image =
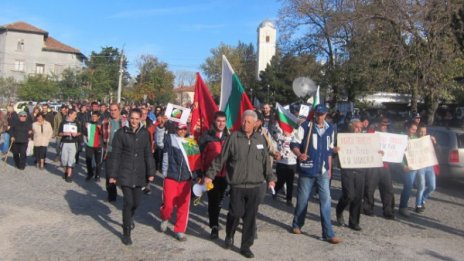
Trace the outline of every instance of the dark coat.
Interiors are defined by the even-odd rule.
[[[130,127],[123,127],[116,132],[112,144],[112,151],[109,157],[108,172],[110,177],[117,179],[117,184],[121,186],[133,187],[144,186],[146,182],[146,176],[155,176],[155,168],[154,159],[151,151],[149,134],[145,127],[139,127],[134,133]]]
[[[29,132],[33,131],[32,130],[32,124],[28,121],[23,122],[19,120],[18,120],[14,122],[10,129],[10,134],[12,138],[15,138],[15,143],[28,143],[29,138],[30,136]]]

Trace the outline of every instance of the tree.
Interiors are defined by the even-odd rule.
[[[214,96],[219,97],[220,93],[220,87],[222,75],[222,55],[225,55],[238,76],[245,89],[248,90],[254,86],[256,82],[255,78],[256,66],[256,53],[252,44],[247,44],[240,42],[236,46],[232,46],[222,43],[218,47],[211,49],[211,54],[201,66],[202,71],[206,76],[208,85],[210,88]]]
[[[168,70],[168,66],[166,63],[159,61],[154,55],[141,55],[137,62],[139,73],[136,78],[136,82],[134,85],[133,99],[140,101],[143,100],[144,95],[147,95],[147,101],[156,104],[165,104],[173,100],[174,96],[173,90],[175,77],[173,73]]]
[[[89,91],[87,84],[86,74],[79,70],[75,70],[68,68],[63,71],[61,75],[59,82],[58,80],[58,85],[60,89],[61,95],[64,100],[74,99],[78,100],[81,99],[86,98],[92,95]]]
[[[9,77],[7,78],[0,78],[0,96],[3,97],[2,102],[8,101],[9,100],[13,100],[16,98],[18,89],[19,88],[19,84],[13,77]]]
[[[311,55],[301,55],[297,56],[289,53],[282,55],[279,49],[276,54],[272,59],[271,62],[260,75],[261,81],[258,82],[257,87],[253,91],[253,95],[263,102],[274,104],[276,102],[283,104],[289,104],[298,100],[298,97],[294,94],[292,86],[293,80],[298,77],[308,77],[319,83],[322,76],[321,71],[321,65],[317,63],[315,57]]]
[[[461,51],[463,51],[464,53],[464,3],[461,8],[455,13],[453,14],[452,21],[452,26],[455,37],[457,42],[460,47]]]
[[[122,53],[116,48],[112,47],[103,47],[101,51],[97,53],[93,51],[92,52],[89,59],[86,63],[87,67],[86,73],[90,83],[91,97],[97,99],[102,99],[109,96],[112,96],[118,87],[118,83],[120,66],[120,61]],[[123,77],[123,86],[129,81],[130,76],[127,72],[127,60],[125,56],[123,56],[123,68],[124,72]]]
[[[59,88],[55,81],[49,79],[49,77],[41,75],[34,75],[26,78],[26,79],[23,83],[22,82],[18,91],[18,96],[22,99],[26,100],[39,101],[49,100],[55,98],[59,96]]]

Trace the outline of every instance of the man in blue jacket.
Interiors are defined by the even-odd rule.
[[[304,224],[309,200],[313,186],[316,185],[319,191],[322,234],[323,239],[332,244],[337,244],[341,242],[340,238],[336,237],[332,229],[331,218],[331,206],[330,187],[329,183],[332,169],[332,156],[334,137],[333,126],[324,120],[328,111],[324,104],[319,104],[315,109],[314,121],[304,121],[298,129],[290,146],[292,150],[297,157],[297,170],[299,174],[297,199],[292,226],[292,232],[295,234],[302,234],[301,229]]]

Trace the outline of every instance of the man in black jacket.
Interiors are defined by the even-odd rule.
[[[123,235],[122,242],[126,245],[132,245],[131,235],[131,231],[134,227],[133,218],[135,211],[139,204],[142,193],[141,189],[145,184],[145,177],[148,176],[148,181],[154,181],[155,166],[153,157],[151,153],[150,141],[148,131],[140,124],[142,112],[138,109],[133,109],[130,113],[130,126],[119,129],[115,134],[112,144],[112,151],[110,155],[108,167],[108,173],[110,178],[108,183],[120,185],[123,192]]]
[[[26,153],[28,145],[29,138],[32,133],[32,126],[31,122],[27,121],[27,114],[24,110],[18,113],[19,120],[14,121],[10,129],[11,141],[13,144],[12,149],[14,161],[17,168],[21,170],[25,169],[27,157]]]
[[[230,186],[230,197],[229,212],[227,216],[225,247],[227,250],[233,245],[234,235],[239,223],[240,219],[243,219],[242,239],[240,253],[247,258],[251,258],[255,256],[250,249],[254,242],[256,227],[256,218],[261,197],[261,186],[265,180],[268,182],[268,187],[274,189],[276,178],[272,171],[269,154],[264,137],[258,133],[254,132],[254,128],[257,120],[257,114],[252,110],[246,110],[242,116],[241,130],[231,134],[229,138],[225,143],[221,153],[213,162],[211,166],[206,173],[205,184],[210,184],[218,172],[222,169],[224,164],[227,171],[226,179]]]

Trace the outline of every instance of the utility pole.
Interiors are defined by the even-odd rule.
[[[122,84],[122,79],[124,71],[123,68],[124,53],[122,48],[120,57],[119,72],[118,90],[117,95],[117,103],[120,104],[121,102]]]

